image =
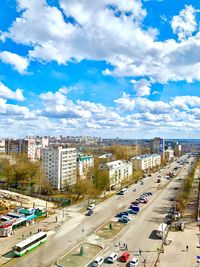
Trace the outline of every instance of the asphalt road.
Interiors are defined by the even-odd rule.
[[[138,197],[143,191],[151,191],[155,193],[152,197],[152,199],[148,205],[135,221],[135,222],[130,225],[122,238],[126,243],[130,244],[130,249],[135,251],[139,248],[146,250],[153,250],[156,248],[160,241],[156,240],[152,240],[148,237],[151,233],[151,231],[157,228],[159,223],[160,217],[165,216],[159,208],[166,205],[165,201],[168,202],[168,197],[172,194],[173,190],[169,188],[163,190],[162,187],[169,181],[163,179],[162,183],[158,184],[156,183],[158,174],[163,176],[172,170],[177,163],[173,162],[170,167],[163,170],[159,173],[152,174],[152,177],[148,177],[144,179],[144,185],[136,184],[131,186],[127,194],[123,196],[116,195],[98,205],[95,209],[95,213],[92,217],[87,217],[82,213],[68,212],[71,217],[58,231],[49,236],[47,243],[39,247],[21,258],[15,258],[6,264],[5,266],[25,267],[30,266],[32,267],[47,266],[54,264],[56,260],[64,254],[76,244],[90,234],[102,224],[114,216],[116,213],[129,205],[130,201]],[[133,192],[132,188],[136,188],[136,192]]]
[[[153,196],[149,198],[149,204],[143,204],[143,209],[140,214],[136,216],[132,216],[133,220],[129,224],[129,226],[125,232],[116,239],[114,243],[109,247],[105,248],[103,255],[106,258],[111,252],[115,252],[119,253],[119,257],[123,252],[123,245],[120,247],[118,246],[119,242],[122,244],[127,244],[129,253],[130,253],[131,257],[129,258],[136,257],[140,260],[138,267],[143,266],[154,266],[158,252],[157,248],[160,248],[162,241],[156,237],[155,230],[158,228],[159,224],[163,223],[170,207],[171,207],[173,202],[170,201],[170,198],[177,196],[177,190],[174,188],[180,187],[184,179],[180,180],[178,179],[186,177],[191,165],[187,164],[187,165],[182,167],[177,177],[172,180],[166,187],[156,192]],[[114,267],[119,266],[130,266],[128,265],[117,262],[111,265]],[[138,255],[139,249],[143,251],[141,256]],[[106,263],[101,266],[109,266]],[[146,265],[144,265],[144,258],[146,261]]]

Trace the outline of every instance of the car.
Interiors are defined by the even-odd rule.
[[[180,188],[176,187],[175,186],[174,190],[178,190]]]
[[[112,253],[108,256],[107,261],[110,263],[114,263],[116,260],[118,256],[118,253],[114,252]]]
[[[136,214],[136,213],[133,209],[129,208],[131,209],[128,209],[128,213],[131,214]]]
[[[86,216],[90,216],[95,212],[92,210],[88,210],[88,213],[87,211]]]
[[[116,217],[120,218],[125,215],[126,216],[130,215],[129,214],[128,212],[121,212],[117,214]]]
[[[100,256],[96,258],[93,263],[92,267],[98,267],[102,265],[104,261],[104,258]]]
[[[148,193],[151,197],[152,193],[152,192],[148,192]]]
[[[117,220],[119,221],[117,222],[128,223],[130,221],[132,221],[130,220],[132,219],[127,216],[123,216]]]
[[[161,181],[161,179],[157,179],[157,183],[160,183]]]
[[[145,194],[143,194],[139,197],[142,198],[147,198],[149,196],[146,192]]]
[[[173,197],[172,197],[168,200],[173,201],[177,200]]]
[[[170,225],[172,220],[172,219],[168,217],[167,216],[165,221],[167,225]]]
[[[142,181],[140,181],[140,185],[143,185],[145,183]]]
[[[153,175],[149,174],[148,173],[148,177],[151,177]]]
[[[87,207],[87,210],[93,210],[95,208],[95,204],[91,204],[91,205]]]
[[[127,262],[130,257],[130,254],[127,252],[125,252],[121,255],[120,260],[122,262]]]
[[[129,265],[130,267],[134,267],[138,266],[139,260],[138,259],[134,257],[135,258],[132,258]]]
[[[148,199],[146,198],[141,198],[140,200],[140,204],[141,203],[145,204],[148,203]]]
[[[136,201],[130,202],[132,203],[130,204],[135,206],[140,204],[140,201],[138,200]]]

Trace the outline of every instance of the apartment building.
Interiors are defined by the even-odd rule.
[[[77,160],[77,162],[78,172],[81,179],[85,179],[89,170],[93,167],[94,163],[94,159],[92,155],[88,155],[82,156],[84,155],[78,155]]]
[[[128,161],[120,160],[115,160],[117,161],[112,161],[104,164],[100,164],[100,170],[103,170],[107,172],[110,182],[110,187],[115,187],[119,185],[124,179],[129,177],[131,176],[133,171],[132,168],[132,163]]]
[[[165,159],[172,160],[174,157],[174,150],[170,149],[166,149],[168,150],[165,150]]]
[[[42,148],[41,152],[43,169],[49,181],[53,188],[60,190],[68,185],[72,185],[76,184],[76,179],[77,157],[77,153],[76,148],[72,148],[52,147],[45,147],[47,148]]]
[[[143,171],[150,169],[155,166],[157,166],[161,164],[161,156],[157,154],[146,154],[131,158],[131,161],[133,165],[133,169],[136,170],[145,170]]]
[[[10,155],[13,154],[25,154],[27,155],[29,159],[34,160],[32,161],[36,160],[36,143],[35,139],[6,139],[5,142],[5,150],[6,154]]]

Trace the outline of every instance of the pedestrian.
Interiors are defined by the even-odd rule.
[[[187,244],[186,249],[187,252],[189,248],[189,247]]]
[[[124,247],[125,249],[126,245],[124,242]]]
[[[32,233],[30,230],[30,235],[31,237]]]
[[[24,234],[22,234],[22,239],[24,239]]]
[[[127,250],[128,250],[128,246],[127,243],[125,247],[126,249]]]
[[[119,242],[119,248],[121,245],[120,240]]]

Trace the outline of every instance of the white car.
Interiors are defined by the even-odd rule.
[[[99,256],[99,257],[96,258],[93,263],[92,267],[98,267],[102,265],[104,261],[104,258]]]
[[[92,205],[88,206],[87,210],[93,210],[95,208],[95,204],[90,204]]]
[[[109,263],[114,263],[116,260],[118,256],[118,254],[114,252],[115,253],[111,253],[109,257],[108,256],[107,260]]]
[[[136,258],[132,258],[132,260],[130,262],[130,267],[134,267],[138,266],[139,260]]]

